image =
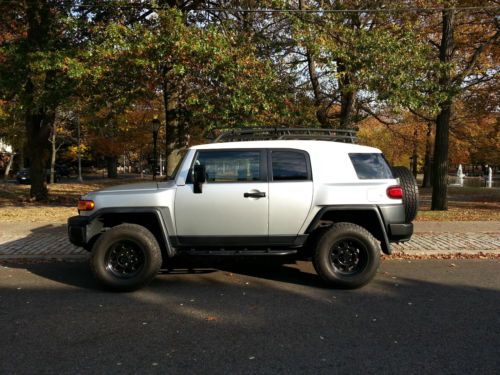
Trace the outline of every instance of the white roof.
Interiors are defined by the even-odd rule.
[[[245,148],[291,148],[309,151],[321,149],[323,150],[328,149],[328,151],[347,152],[370,153],[381,153],[381,150],[371,147],[348,143],[317,140],[262,140],[258,141],[230,142],[204,144],[192,147],[192,149],[222,149]]]

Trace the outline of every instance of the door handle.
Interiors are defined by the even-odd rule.
[[[266,197],[266,193],[264,192],[255,192],[249,193],[251,192],[245,192],[244,195],[245,198],[261,198]]]

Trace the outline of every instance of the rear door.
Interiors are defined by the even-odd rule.
[[[269,157],[268,168],[270,172],[269,193],[269,235],[274,237],[277,236],[290,236],[297,235],[307,216],[311,207],[313,194],[313,188],[312,173],[309,155],[306,151],[291,149],[275,149],[269,151]]]

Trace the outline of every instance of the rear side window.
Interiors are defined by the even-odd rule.
[[[393,177],[392,172],[387,162],[384,157],[382,153],[350,153],[349,155],[359,179],[392,179]]]
[[[308,171],[306,157],[304,153],[293,151],[272,151],[272,165],[273,181],[295,181],[308,180],[310,179]]]

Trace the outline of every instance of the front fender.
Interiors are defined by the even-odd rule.
[[[163,213],[162,209],[168,211],[168,208],[145,207],[114,207],[110,208],[104,208],[96,211],[89,216],[76,216],[68,219],[68,233],[70,242],[78,246],[84,247],[88,249],[90,244],[94,242],[93,240],[105,230],[105,219],[114,219],[120,222],[132,222],[127,220],[127,215],[150,214],[154,217],[159,229],[160,235],[157,239],[160,245],[164,245],[167,254],[170,258],[175,255],[175,249],[172,245],[169,237],[168,212]],[[145,223],[137,222],[140,226]]]

